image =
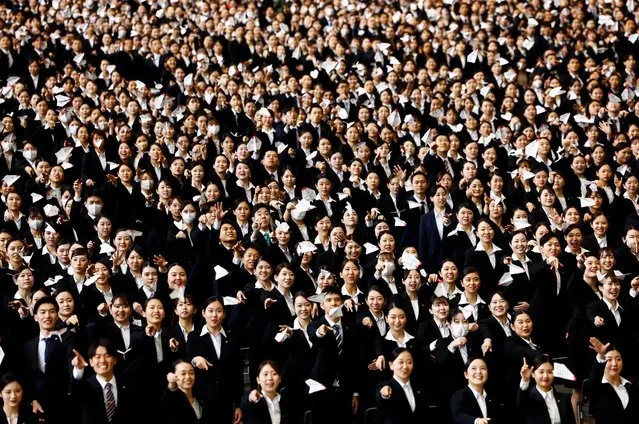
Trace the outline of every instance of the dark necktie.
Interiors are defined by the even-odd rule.
[[[49,357],[55,346],[55,344],[60,342],[60,337],[56,334],[44,339],[45,341],[45,372],[46,370],[46,366],[48,362],[49,358]]]
[[[333,327],[336,343],[338,354],[340,357],[343,351],[343,339],[339,325],[338,325],[333,326]]]
[[[105,388],[105,403],[107,418],[110,423],[112,421],[115,414],[116,407],[116,403],[114,394],[112,390],[112,383],[106,383]]]

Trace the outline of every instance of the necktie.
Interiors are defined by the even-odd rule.
[[[270,246],[271,244],[271,239],[269,233],[265,233],[264,235],[267,243],[267,246]]]
[[[58,335],[53,335],[49,337],[44,339],[45,341],[45,372],[46,370],[46,365],[48,361],[51,352],[53,351],[55,342],[56,343],[61,341]]]
[[[452,175],[450,164],[448,160],[448,158],[443,158],[444,167],[446,172]]]
[[[108,421],[111,422],[115,414],[116,405],[115,398],[114,393],[113,395],[112,386],[110,382],[105,385],[105,402],[107,417]]]
[[[343,351],[343,340],[340,328],[337,324],[333,328],[335,336],[336,343],[338,354],[340,357]]]

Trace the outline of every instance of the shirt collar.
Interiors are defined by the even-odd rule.
[[[352,295],[347,291],[346,286],[347,285],[343,285],[341,291],[341,293],[342,295],[352,297]],[[359,288],[357,288],[357,292],[356,292],[355,296],[360,296],[358,295],[363,294]]]
[[[546,392],[542,390],[537,387],[537,390],[545,401],[548,401],[550,396],[550,399],[553,399],[553,391],[552,387],[551,390],[547,392]]]
[[[466,297],[465,294],[465,292],[462,292],[459,302],[459,305],[467,304],[471,304],[470,303]],[[485,304],[485,302],[478,294],[476,304]]]
[[[622,387],[623,386],[625,386],[627,384],[631,384],[628,380],[622,377],[620,377]],[[603,384],[609,384],[614,387],[606,378],[607,377],[603,376],[601,382]]]
[[[618,310],[623,310],[623,308],[619,304],[617,301],[616,307],[613,307],[612,305],[607,299],[603,298],[602,299],[610,311],[614,313],[615,312]]]
[[[404,339],[402,343],[401,344],[405,345],[408,341],[412,340],[415,337],[404,331]],[[388,331],[388,332],[385,337],[385,339],[390,341],[394,341],[399,344],[400,344],[400,342],[393,337],[392,331]]]
[[[482,242],[480,241],[475,248],[475,251],[485,251],[485,249]],[[493,254],[502,250],[502,249],[497,246],[497,245],[493,243],[492,245],[493,247],[491,255],[492,254]]]
[[[393,376],[393,379],[399,384],[402,389],[411,388],[410,381],[410,379],[408,382],[404,383],[397,378],[398,377]]]
[[[106,381],[104,378],[98,375],[96,375],[96,379],[104,391],[107,383],[110,383],[112,387],[117,387],[116,385],[116,381],[115,376],[112,377],[110,381]]]
[[[472,387],[469,385],[468,387],[471,391],[477,400],[480,398],[483,398],[485,402],[487,395],[487,393],[485,389],[482,394],[481,394]]]
[[[213,334],[209,332],[207,324],[206,326],[205,324],[202,328],[200,335],[201,336],[207,334],[207,333],[211,335],[211,336],[215,336]],[[225,332],[223,328],[220,328],[220,330],[218,334],[220,334],[224,337],[226,338],[226,336]]]

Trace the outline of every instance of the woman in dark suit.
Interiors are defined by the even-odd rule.
[[[457,391],[452,397],[450,401],[452,420],[454,424],[500,424],[501,408],[499,403],[494,397],[489,395],[484,389],[488,378],[488,368],[484,358],[475,358],[467,363],[464,375],[468,382],[468,386]]]
[[[293,422],[289,414],[289,404],[285,393],[281,394],[277,392],[281,379],[275,362],[268,360],[260,364],[258,370],[257,383],[260,390],[253,390],[242,398],[241,406],[243,413],[243,422],[246,424],[271,424],[275,423],[288,424]],[[274,408],[269,407],[269,403],[274,404]]]
[[[407,320],[406,325],[406,330],[413,335],[417,335],[418,324],[430,318],[428,311],[429,298],[431,297],[432,291],[429,286],[422,287],[421,276],[417,268],[412,270],[405,270],[403,281],[405,290],[391,297],[389,305],[396,305],[405,311]]]
[[[525,357],[531,364],[535,357],[543,352],[540,346],[536,345],[531,339],[531,335],[533,331],[533,322],[530,316],[527,312],[520,311],[513,313],[511,320],[511,330],[515,333],[505,339],[503,351],[504,361],[503,366],[505,370],[507,389],[507,393],[515,393],[518,382],[517,376],[517,372],[521,367],[521,360]]]
[[[25,408],[21,405],[23,398],[23,388],[19,381],[11,374],[4,374],[0,379],[0,397],[2,400],[2,407],[0,410],[0,422],[4,423],[29,424],[37,422],[30,410],[32,408]]]
[[[428,422],[429,412],[427,395],[425,389],[411,381],[411,377],[414,367],[413,354],[406,348],[398,347],[391,353],[389,365],[393,373],[393,377],[387,381],[380,384],[376,394],[379,418],[383,424],[406,424]]]
[[[597,358],[593,365],[592,372],[590,377],[591,385],[591,410],[598,424],[623,424],[636,423],[639,418],[639,393],[637,387],[621,376],[624,366],[621,353],[608,343],[604,344],[595,337],[590,339],[591,348],[597,352]],[[623,396],[624,391],[627,397]]]
[[[574,424],[575,420],[569,397],[553,390],[554,377],[553,373],[554,365],[551,359],[546,355],[538,355],[529,367],[525,357],[520,373],[521,380],[517,397],[517,405],[521,423],[530,424]],[[531,386],[531,376],[536,384]]]
[[[163,395],[161,401],[161,405],[163,409],[162,421],[168,424],[194,424],[208,422],[215,419],[208,406],[194,395],[193,388],[196,380],[194,367],[189,363],[183,360],[179,360],[174,363],[172,372],[167,375],[168,386]]]
[[[504,251],[493,243],[495,232],[494,224],[487,218],[481,218],[477,224],[477,234],[479,241],[476,247],[468,250],[465,256],[464,268],[471,267],[475,267],[481,280],[482,286],[479,293],[482,297],[487,298],[497,289],[499,277],[505,271],[503,261]]]
[[[205,403],[216,410],[216,422],[227,424],[238,421],[241,417],[240,402],[243,390],[242,363],[242,356],[239,351],[239,340],[230,329],[224,329],[222,325],[225,315],[224,303],[222,297],[211,297],[205,302],[202,314],[206,322],[199,336],[190,336],[187,345],[187,357],[196,368],[196,375],[198,382],[195,389]]]

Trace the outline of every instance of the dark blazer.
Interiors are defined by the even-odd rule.
[[[95,375],[87,379],[78,381],[74,380],[72,384],[72,397],[75,404],[81,406],[81,424],[118,424],[133,423],[137,422],[137,417],[135,403],[136,395],[135,391],[120,379],[116,377],[117,393],[117,404],[114,417],[112,421],[108,421],[103,390]]]
[[[387,381],[379,384],[376,391],[376,395],[378,410],[378,416],[383,424],[414,424],[428,422],[429,412],[428,397],[424,388],[412,381],[411,386],[415,399],[415,411],[412,411],[409,404],[403,389],[396,379],[392,378]],[[384,399],[380,393],[381,388],[387,385],[391,387],[391,394],[388,399]]]
[[[311,370],[310,378],[321,383],[327,387],[331,387],[338,376],[341,386],[345,393],[349,393],[358,392],[357,388],[358,376],[352,365],[355,361],[358,348],[357,343],[357,336],[355,333],[355,325],[352,319],[349,319],[349,315],[345,315],[341,319],[343,334],[343,344],[342,353],[340,356],[337,349],[336,340],[332,331],[323,337],[317,337],[317,329],[323,324],[331,326],[327,319],[323,317],[310,323],[308,331],[309,337],[317,351],[314,363]]]
[[[639,415],[639,391],[636,386],[626,382],[625,386],[629,396],[629,401],[627,406],[624,410],[622,403],[613,387],[607,383],[602,383],[605,367],[605,363],[600,363],[595,360],[590,377],[590,388],[591,410],[595,418],[597,424],[625,424],[636,423]]]
[[[179,390],[173,391],[166,389],[161,399],[161,406],[163,411],[162,422],[168,424],[195,424],[215,421],[214,413],[206,402],[203,402],[196,396],[202,410],[202,415],[199,421],[185,394]]]
[[[534,384],[531,380],[529,389],[524,391],[520,389],[517,395],[517,405],[519,413],[520,422],[526,424],[551,424],[550,416],[544,399]],[[553,393],[560,415],[561,421],[563,423],[571,424],[575,422],[575,419],[569,397],[554,390]]]
[[[589,326],[591,336],[596,337],[604,343],[611,343],[623,354],[628,346],[628,335],[636,333],[632,328],[636,314],[633,310],[634,299],[630,298],[625,308],[620,305],[619,310],[621,317],[621,322],[618,326],[613,314],[609,309],[604,300],[597,300],[587,305],[586,310],[586,314]],[[604,323],[601,327],[594,326],[594,319],[598,316],[604,319]]]
[[[450,405],[453,422],[455,424],[474,424],[475,419],[483,417],[481,410],[473,393],[469,387],[467,387],[455,392],[450,401]],[[491,418],[490,424],[500,423],[501,409],[501,404],[487,392],[486,405],[488,418]]]
[[[71,375],[71,360],[74,356],[75,341],[73,335],[67,331],[60,337],[60,341],[51,342],[47,356],[45,372],[40,372],[38,356],[39,335],[27,342],[24,346],[23,358],[24,362],[23,372],[25,395],[25,399],[38,400],[44,410],[48,421],[55,421],[65,415],[65,408],[68,403],[68,397]]]
[[[37,417],[32,414],[30,410],[30,407],[28,408],[25,407],[24,410],[20,410],[19,413],[18,418],[16,422],[18,424],[34,424],[38,422]],[[0,408],[0,422],[4,424],[4,423],[8,423],[8,420],[4,410]],[[23,399],[23,404],[25,403]]]
[[[220,416],[226,418],[227,414],[232,414],[233,407],[239,407],[243,389],[243,369],[242,356],[239,351],[240,347],[238,338],[229,330],[225,329],[226,336],[222,336],[221,353],[218,359],[210,334],[207,332],[202,335],[191,335],[187,343],[187,357],[190,362],[195,356],[201,356],[214,365],[206,370],[196,369],[196,397],[200,398],[207,404],[215,405],[219,410]]]
[[[422,216],[419,225],[419,252],[420,258],[427,271],[431,273],[436,272],[439,270],[444,259],[444,245],[443,240],[445,240],[448,233],[454,228],[451,221],[448,226],[443,225],[442,237],[440,237],[436,221],[434,209]],[[444,213],[450,213],[448,210]]]
[[[493,267],[488,255],[485,251],[479,251],[472,248],[466,251],[464,264],[464,268],[471,266],[476,268],[478,270],[481,281],[481,285],[479,291],[480,296],[484,299],[488,299],[492,293],[496,291],[498,287],[498,283],[499,279],[507,269],[502,262],[506,252],[502,250],[495,252],[495,266]]]
[[[266,400],[262,397],[255,403],[248,401],[249,394],[246,394],[242,397],[241,406],[243,413],[243,424],[272,424]],[[280,394],[280,400],[279,402],[281,418],[280,424],[293,424],[291,418],[289,415],[290,403],[285,391]]]

